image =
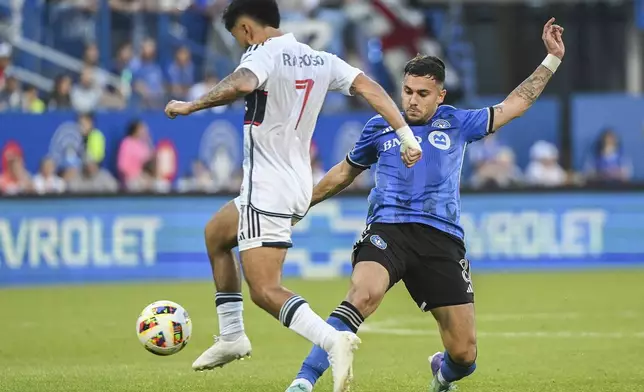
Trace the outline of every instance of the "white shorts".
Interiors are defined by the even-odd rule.
[[[250,206],[242,205],[239,197],[234,200],[239,213],[238,238],[238,245],[239,251],[247,250],[260,247],[267,247],[288,248],[292,247],[291,232],[292,219],[290,218],[273,216],[258,212]]]

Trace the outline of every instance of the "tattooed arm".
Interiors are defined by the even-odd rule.
[[[493,132],[515,119],[521,116],[528,110],[541,94],[553,74],[549,69],[541,64],[534,72],[534,73],[523,82],[501,103],[494,106],[494,117]]]
[[[180,115],[184,116],[189,115],[194,112],[218,106],[222,106],[231,103],[255,90],[259,84],[258,77],[250,70],[246,68],[240,68],[228,76],[219,83],[207,93],[197,100],[190,102],[186,102],[173,100],[168,103],[165,109],[166,114],[171,120]]]
[[[195,101],[191,102],[191,112],[197,111],[228,104],[254,91],[258,86],[258,78],[253,72],[246,68],[241,68],[226,77],[207,93]]]
[[[493,130],[494,132],[514,119],[520,117],[528,110],[541,94],[554,73],[551,69],[542,64],[501,103],[494,107],[494,119]],[[565,47],[562,38],[563,28],[553,23],[555,18],[551,18],[544,27],[542,38],[549,54],[561,60],[565,53]]]

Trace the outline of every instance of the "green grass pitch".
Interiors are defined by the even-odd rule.
[[[0,344],[0,392],[167,391],[212,392],[285,391],[310,345],[247,301],[245,317],[247,331],[254,345],[253,357],[211,372],[195,373],[190,368],[192,361],[212,343],[211,337],[217,330],[212,284],[208,282],[160,283],[0,289],[2,337]],[[644,270],[529,274],[486,274],[475,277],[479,339],[478,370],[471,378],[460,383],[461,390],[467,392],[611,392],[644,391]],[[416,308],[401,285],[391,291],[378,312],[366,323],[361,335],[364,342],[356,354],[354,392],[426,391],[429,379],[428,356],[441,348],[433,319]],[[158,299],[169,299],[182,304],[191,314],[194,326],[192,340],[182,352],[170,357],[157,357],[146,352],[135,337],[135,320],[143,306]],[[325,316],[342,300],[348,284],[346,280],[316,281],[286,280],[286,285],[306,297],[316,311]],[[325,376],[318,386],[317,391],[331,391],[331,377]]]

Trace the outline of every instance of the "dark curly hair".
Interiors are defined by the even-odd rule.
[[[275,28],[279,28],[281,19],[279,9],[276,0],[234,0],[225,8],[222,18],[223,21],[227,30],[231,31],[239,18],[245,15],[266,26],[269,26]]]
[[[426,76],[434,78],[437,82],[444,83],[445,79],[445,65],[443,61],[437,57],[433,56],[421,55],[419,54],[407,63],[404,70],[404,75],[419,76]]]

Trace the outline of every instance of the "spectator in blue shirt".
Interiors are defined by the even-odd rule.
[[[131,65],[133,75],[134,89],[139,105],[144,108],[153,109],[162,108],[165,103],[165,84],[163,72],[156,59],[156,42],[152,39],[148,38],[143,42],[140,59],[134,60]]]
[[[182,100],[186,100],[189,89],[195,84],[195,72],[193,63],[191,59],[191,54],[188,48],[182,45],[175,53],[175,59],[168,69],[168,78],[170,85],[170,90],[173,98]]]
[[[594,182],[626,182],[630,180],[632,175],[632,165],[630,160],[624,152],[618,136],[612,129],[607,128],[600,134],[586,163],[586,171],[589,181]]]

